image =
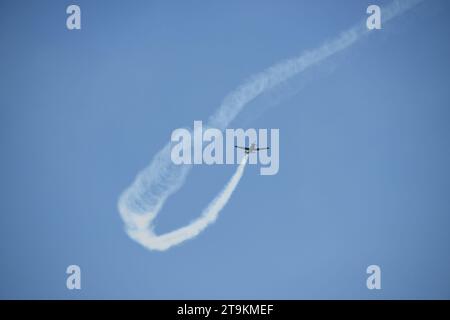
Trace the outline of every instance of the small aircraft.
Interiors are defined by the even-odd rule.
[[[250,147],[245,147],[235,146],[235,148],[243,149],[245,150],[245,154],[248,154],[256,152],[261,150],[265,150],[270,149],[269,147],[263,148],[256,148],[256,144],[252,143]]]

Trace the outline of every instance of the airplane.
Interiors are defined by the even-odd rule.
[[[245,149],[245,154],[248,154],[256,152],[262,150],[270,149],[269,147],[263,148],[256,148],[256,146],[253,142],[250,147],[245,147],[235,146],[235,148]]]

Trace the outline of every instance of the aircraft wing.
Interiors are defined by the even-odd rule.
[[[239,148],[245,150],[249,149],[245,147],[235,146],[235,148]]]
[[[256,151],[264,150],[271,149],[268,147],[264,148],[257,148]]]

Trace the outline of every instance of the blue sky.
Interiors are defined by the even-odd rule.
[[[195,238],[165,252],[150,252],[128,238],[117,209],[118,196],[169,140],[173,129],[192,125],[194,120],[207,120],[225,96],[248,77],[280,61],[322,44],[366,17],[366,7],[374,1],[196,1],[191,2],[111,1],[2,1],[0,5],[0,147],[0,197],[0,298],[75,299],[109,298],[140,299],[206,298],[267,299],[341,298],[345,299],[450,298],[450,194],[450,125],[450,63],[450,21],[446,18],[450,5],[444,0],[426,1],[344,51],[252,102],[232,124],[233,127],[280,128],[280,172],[274,176],[260,176],[258,166],[248,166],[239,186],[216,223]],[[235,171],[235,166],[195,166],[183,188],[169,200],[156,220],[158,233],[168,232],[195,219]],[[82,30],[67,31],[65,8],[75,2],[82,10]],[[77,263],[82,269],[82,289],[70,291],[66,289],[66,266]],[[382,269],[382,290],[367,290],[365,269],[375,263]]]

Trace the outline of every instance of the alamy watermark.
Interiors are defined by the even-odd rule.
[[[376,265],[371,265],[367,267],[366,271],[369,276],[366,281],[366,285],[369,290],[371,290],[375,289],[380,290],[381,288],[381,270],[380,266]]]
[[[66,285],[67,289],[72,290],[76,289],[79,290],[81,289],[81,268],[77,265],[69,265],[66,270],[66,274],[70,275],[66,278]]]
[[[234,164],[239,163],[244,156],[248,156],[248,164],[261,164],[260,175],[274,175],[278,173],[279,167],[279,129],[255,129],[251,128],[246,130],[242,129],[226,129],[225,134],[220,130],[216,128],[204,128],[202,121],[194,121],[194,128],[191,130],[184,128],[180,128],[173,131],[171,137],[172,144],[171,157],[172,162],[177,165],[186,164],[205,164],[209,165]]]
[[[80,30],[81,28],[81,8],[77,5],[69,5],[66,10],[66,13],[70,15],[66,18],[66,26],[68,30]]]

